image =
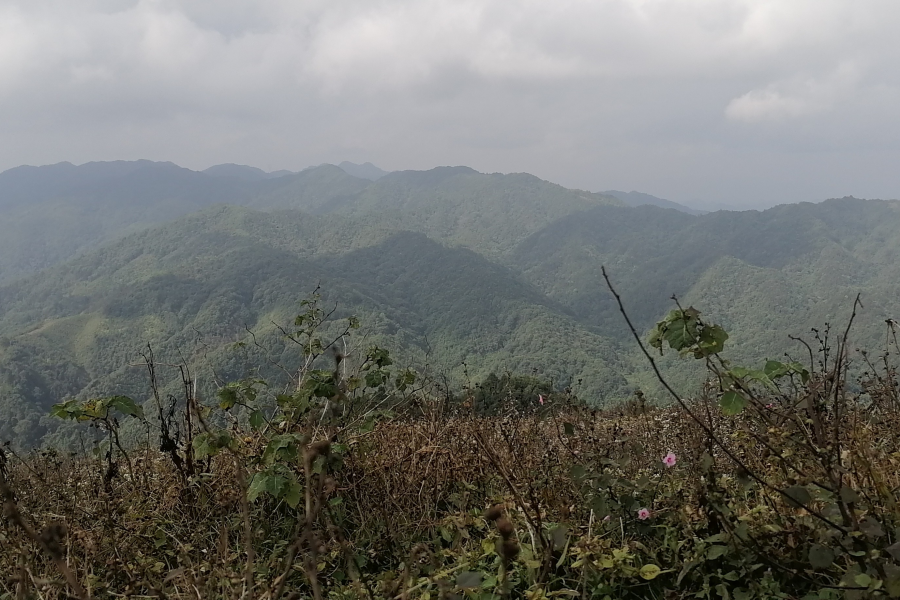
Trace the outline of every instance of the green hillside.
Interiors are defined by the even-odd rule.
[[[15,169],[0,175],[1,244],[0,307],[0,410],[12,417],[0,423],[0,437],[27,443],[53,440],[73,444],[72,434],[46,415],[50,405],[64,398],[123,393],[146,399],[148,390],[138,354],[149,342],[162,362],[187,362],[199,373],[203,394],[213,394],[216,382],[242,377],[255,368],[268,377],[279,377],[278,362],[290,368],[299,358],[275,326],[289,323],[305,298],[318,287],[337,317],[359,316],[364,340],[390,348],[402,363],[444,374],[456,388],[506,370],[552,379],[557,387],[573,385],[584,400],[599,405],[621,400],[640,387],[652,401],[663,401],[599,273],[605,264],[639,329],[644,332],[670,308],[673,293],[731,331],[729,353],[748,364],[802,350],[788,335],[809,335],[811,327],[844,326],[857,292],[863,301],[851,342],[877,351],[884,339],[884,321],[897,315],[900,203],[848,198],[744,212],[718,212],[699,216],[653,206],[628,207],[608,196],[567,189],[526,174],[482,174],[461,166],[390,173],[371,182],[329,164],[293,174],[271,174],[231,164],[201,174],[166,163],[138,162]],[[661,364],[687,394],[697,388],[696,368],[667,355]]]
[[[145,379],[139,367],[139,352],[149,342],[163,362],[178,362],[183,356],[199,371],[207,394],[213,391],[213,370],[225,380],[246,375],[247,364],[267,368],[267,358],[260,349],[233,350],[231,344],[246,339],[248,329],[257,332],[264,346],[286,364],[298,360],[277,334],[274,323],[287,324],[299,309],[299,301],[321,284],[326,302],[339,305],[340,315],[355,314],[362,319],[368,339],[395,349],[401,360],[421,365],[427,360],[459,380],[462,363],[468,363],[471,377],[482,378],[492,371],[536,371],[564,386],[581,377],[583,390],[598,398],[627,395],[626,366],[617,364],[615,343],[587,331],[561,307],[511,271],[469,250],[448,248],[418,233],[396,233],[371,246],[342,253],[328,252],[315,241],[333,238],[335,229],[318,218],[297,213],[262,213],[239,208],[212,208],[169,225],[138,233],[40,274],[0,288],[0,330],[8,359],[4,371],[28,366],[27,374],[6,380],[0,409],[19,416],[0,424],[0,437],[33,440],[57,425],[43,414],[62,395],[147,394]]]
[[[602,203],[622,204],[614,198],[567,189],[528,175],[487,175],[462,167],[393,173],[376,181],[354,177],[341,168],[328,164],[295,173],[271,174],[238,165],[219,165],[204,172],[195,172],[170,163],[116,161],[75,166],[68,163],[38,167],[19,167],[0,174],[0,278],[3,282],[62,262],[75,254],[152,225],[166,222],[215,204],[246,206],[262,210],[295,209],[314,214],[339,213],[355,216],[368,224],[373,220],[392,230],[409,229],[425,232],[437,239],[478,246],[488,252],[507,247],[554,219]]]

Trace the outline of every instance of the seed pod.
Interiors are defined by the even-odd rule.
[[[520,549],[516,540],[510,539],[505,539],[501,545],[501,555],[504,560],[509,561],[515,560],[519,553]]]
[[[499,532],[504,539],[509,539],[513,533],[514,529],[511,523],[507,518],[503,517],[497,521],[497,527]]]
[[[495,505],[490,508],[484,513],[484,518],[489,521],[494,522],[502,516],[502,507],[499,505]]]
[[[311,459],[321,455],[326,456],[330,454],[330,448],[331,444],[329,440],[320,440],[320,441],[313,443],[308,447],[308,451]]]

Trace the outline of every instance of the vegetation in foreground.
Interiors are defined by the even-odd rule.
[[[656,326],[645,348],[672,349],[704,362],[710,374],[702,395],[686,401],[673,390],[673,408],[648,408],[640,396],[617,412],[588,410],[568,392],[549,392],[537,379],[506,377],[492,380],[490,390],[472,387],[456,398],[425,374],[395,369],[386,351],[371,347],[362,359],[334,351],[357,325],[351,318],[332,340],[320,336],[326,315],[312,302],[287,333],[306,360],[283,390],[253,379],[222,386],[216,405],[199,401],[187,367],[159,365],[146,356],[153,391],[170,368],[183,381],[183,398],[156,396],[153,416],[125,396],[57,404],[55,415],[86,422],[103,436],[93,458],[46,452],[22,458],[8,450],[0,454],[0,492],[4,501],[0,543],[0,597],[343,598],[853,598],[900,597],[900,551],[898,522],[900,385],[892,358],[899,352],[892,321],[888,325],[889,350],[878,361],[863,352],[864,374],[851,381],[847,334],[818,332],[807,363],[768,361],[760,370],[737,367],[721,356],[728,336],[720,327],[705,323],[695,309],[678,307]],[[117,435],[125,419],[138,419],[161,444],[129,449]],[[319,368],[330,355],[334,367]]]

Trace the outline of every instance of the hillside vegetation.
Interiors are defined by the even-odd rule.
[[[143,367],[154,400],[144,409],[124,395],[54,404],[54,416],[81,424],[94,454],[68,456],[49,449],[26,457],[0,447],[0,598],[103,598],[394,599],[705,598],[825,600],[900,597],[898,419],[897,341],[859,381],[850,381],[849,321],[835,339],[811,346],[808,363],[768,361],[758,370],[732,362],[727,351],[728,333],[692,309],[674,309],[639,347],[680,353],[706,365],[707,384],[699,397],[689,400],[672,390],[673,408],[653,409],[638,399],[617,411],[596,411],[534,377],[493,379],[491,385],[451,392],[442,381],[395,364],[386,350],[376,347],[347,354],[333,348],[354,347],[359,323],[352,318],[332,320],[314,297],[287,330],[298,366],[266,381],[254,377],[224,384],[214,400],[197,397],[190,368],[159,363],[148,352]],[[120,434],[130,421],[139,424],[157,444],[125,448]],[[168,378],[182,387],[177,397],[159,393]]]
[[[223,165],[200,174],[168,163],[139,162],[19,168],[0,174],[0,243],[9,246],[0,256],[0,410],[11,417],[0,422],[0,437],[24,447],[44,443],[78,447],[76,432],[48,416],[49,406],[61,400],[127,393],[146,403],[149,398],[136,374],[148,344],[164,363],[187,362],[198,374],[199,393],[210,398],[220,383],[255,369],[264,377],[273,375],[272,357],[283,357],[290,347],[279,328],[290,322],[300,300],[317,288],[338,314],[359,316],[369,341],[393,348],[398,362],[440,374],[456,389],[510,372],[538,376],[559,390],[570,388],[591,406],[607,406],[640,391],[654,404],[669,401],[628,338],[628,333],[598,271],[601,264],[610,268],[639,330],[644,332],[666,312],[673,292],[684,305],[705,306],[710,317],[734,331],[734,356],[745,361],[803,355],[807,350],[790,339],[848,318],[856,293],[863,295],[850,343],[875,349],[884,345],[883,322],[896,315],[898,203],[849,198],[745,212],[718,212],[699,216],[653,206],[628,207],[612,197],[564,188],[526,174],[482,174],[462,166],[379,174],[376,181],[354,177],[339,167],[324,165],[294,174],[270,174],[237,165]],[[687,392],[699,389],[701,371],[664,356],[660,368]]]

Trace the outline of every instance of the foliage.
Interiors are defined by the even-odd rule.
[[[222,386],[216,400],[201,404],[188,394],[181,426],[195,430],[189,454],[199,468],[190,476],[167,455],[145,448],[133,452],[143,458],[126,477],[96,469],[93,459],[47,451],[22,459],[8,451],[0,452],[0,489],[7,503],[0,533],[0,594],[59,596],[67,585],[76,595],[196,597],[428,598],[674,597],[827,599],[900,596],[897,436],[900,380],[890,354],[857,382],[848,381],[847,331],[835,342],[820,336],[818,365],[768,361],[758,370],[739,367],[718,353],[725,334],[692,309],[674,311],[650,337],[707,364],[709,378],[704,394],[667,410],[640,405],[632,415],[591,410],[532,376],[495,375],[448,401],[439,383],[397,367],[385,349],[369,347],[355,355],[332,352],[355,335],[356,318],[341,319],[329,330],[330,316],[314,295],[284,334],[303,359],[280,383],[252,377]],[[107,398],[88,403],[61,403],[59,416],[110,419],[110,409],[137,413],[125,398]],[[498,399],[497,411],[478,410],[477,396]],[[731,392],[745,399],[740,411],[721,399]]]

